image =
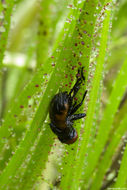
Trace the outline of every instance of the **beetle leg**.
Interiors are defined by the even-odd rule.
[[[68,116],[67,120],[71,121],[75,120],[80,119],[86,116],[86,114],[84,113],[79,113],[81,114],[76,114],[69,116]]]
[[[74,108],[70,110],[72,111],[69,112],[69,116],[70,115],[76,112],[78,109],[82,104],[86,96],[87,92],[87,90],[86,90],[83,96],[82,101],[77,105],[72,107]]]
[[[79,89],[82,82],[81,78],[78,78],[75,84],[71,90],[69,94],[70,97],[73,99],[77,93]],[[72,97],[71,97],[71,93],[74,92]]]
[[[76,101],[74,104],[70,106],[68,113],[68,115],[71,115],[72,110],[73,110],[76,105]]]
[[[77,80],[75,84],[71,90],[69,94],[69,95],[71,98],[72,101],[73,99],[77,93],[80,88],[80,86],[82,82],[82,80],[85,80],[85,78],[83,74],[83,68],[85,67],[80,68],[82,69],[78,69],[78,73],[76,77],[77,77]],[[73,96],[71,96],[71,95],[73,91]],[[80,76],[81,77],[78,76],[79,74]]]

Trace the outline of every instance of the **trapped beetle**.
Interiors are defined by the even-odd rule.
[[[49,114],[51,122],[50,125],[51,130],[56,134],[59,140],[63,143],[67,144],[71,144],[75,142],[77,140],[78,136],[78,135],[73,125],[74,120],[80,119],[86,116],[86,114],[84,113],[74,114],[82,104],[84,100],[87,93],[87,90],[86,90],[80,103],[78,105],[74,99],[80,87],[84,80],[85,82],[85,78],[83,74],[83,67],[79,68],[81,69],[78,69],[77,79],[75,84],[68,94],[68,92],[67,91],[61,92],[55,95],[52,100],[50,104]]]

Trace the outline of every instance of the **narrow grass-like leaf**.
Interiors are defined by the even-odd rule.
[[[0,36],[0,69],[2,68],[4,53],[6,49],[7,41],[8,37],[8,33],[10,26],[11,16],[13,8],[14,2],[13,0],[7,0],[6,2],[2,2],[0,6],[1,7],[0,11],[2,11],[3,17],[3,22],[0,27],[1,27]],[[6,6],[6,10],[4,12],[4,6]]]
[[[111,95],[109,99],[109,101],[104,113],[102,120],[100,124],[100,126],[97,138],[95,143],[94,152],[92,152],[90,157],[88,165],[87,164],[86,179],[88,180],[91,174],[96,166],[100,155],[103,149],[108,138],[108,137],[111,127],[114,117],[114,116],[117,111],[118,107],[120,103],[121,98],[122,98],[124,93],[127,86],[127,81],[126,77],[127,73],[127,58],[126,58],[124,63],[121,68],[120,72],[119,72],[114,85]],[[94,156],[94,161],[93,159]],[[92,163],[91,161],[92,159]],[[104,134],[106,135],[103,135]]]
[[[39,175],[40,177],[42,173],[48,158],[50,150],[52,146],[54,140],[53,138],[54,136],[50,129],[49,124],[44,126],[46,128],[42,135],[40,137],[39,141],[33,154],[32,155],[31,159],[27,167],[24,175],[22,180],[21,189],[31,189],[35,183]]]
[[[41,175],[47,161],[50,150],[52,146],[51,146],[53,142],[53,134],[50,129],[49,124],[44,124],[42,132],[39,135],[34,151],[28,151],[28,156],[29,154],[30,159],[26,164],[25,162],[25,167],[20,167],[17,171],[15,181],[14,179],[10,181],[10,186],[9,184],[10,189],[12,186],[14,190],[15,189],[18,187],[18,189],[25,189],[23,190],[31,189],[34,185],[37,180],[38,176],[40,176]],[[14,180],[14,184],[13,182]]]
[[[54,72],[46,90],[45,94],[43,96],[42,100],[38,109],[35,116],[30,128],[27,132],[24,138],[20,144],[14,155],[8,164],[8,165],[3,172],[0,177],[0,183],[2,188],[4,188],[9,182],[10,178],[14,178],[13,177],[16,173],[17,169],[21,164],[26,157],[28,151],[32,145],[36,138],[39,131],[38,129],[40,126],[44,121],[46,117],[48,111],[48,107],[49,103],[48,103],[50,100],[53,94],[53,92],[57,90],[57,88],[56,84],[52,92],[50,92],[50,89],[52,89],[52,78],[56,78],[53,76],[56,75],[55,72]],[[46,98],[49,96],[49,91],[50,93],[50,98]],[[44,109],[45,107],[45,111],[43,111]],[[56,81],[55,79],[54,83]]]
[[[15,101],[15,104],[11,106],[10,111],[11,112],[8,112],[5,118],[5,122],[3,124],[0,129],[0,137],[1,141],[0,148],[2,147],[2,140],[3,138],[7,138],[10,135],[9,126],[13,126],[15,129],[16,125],[16,118],[22,111],[22,109],[20,107],[22,104],[24,107],[27,106],[29,99],[30,98],[36,93],[42,90],[40,88],[36,88],[36,85],[41,86],[42,78],[42,77],[44,74],[42,70],[40,70],[33,78],[32,80],[27,86],[21,94],[18,99],[18,101]]]
[[[78,45],[79,43],[83,44],[85,42],[86,45],[80,47],[80,50],[82,53],[84,55],[78,58],[79,63],[80,63],[84,66],[86,71],[86,76],[88,72],[89,58],[90,58],[91,46],[91,42],[92,38],[89,37],[94,35],[93,34],[94,30],[94,26],[96,19],[95,13],[96,14],[100,11],[99,9],[97,13],[96,7],[98,2],[97,1],[95,2],[84,2],[84,6],[82,7],[82,11],[80,16],[79,19],[80,20],[80,24],[77,24],[76,28],[78,28],[78,30],[81,34],[84,33],[90,33],[87,35],[82,35],[82,40],[80,43],[80,39],[77,35],[75,31],[77,30],[75,28],[75,30],[72,38],[76,40],[75,41]],[[69,147],[66,148],[67,153],[69,153],[69,156],[68,154],[64,160],[63,158],[63,166],[64,168],[63,175],[61,183],[61,188],[65,189],[70,188],[76,188],[74,187],[72,185],[72,181],[74,181],[74,185],[75,187],[75,181],[73,180],[74,176],[72,175],[74,168],[75,163],[75,159],[77,152],[78,147],[77,144],[75,146],[71,148]],[[74,48],[76,56],[77,55],[81,52],[77,52],[79,51],[79,46],[78,49]],[[79,127],[82,125],[78,123],[77,122],[78,129],[78,133],[79,131]],[[82,88],[82,93],[84,93],[85,88]],[[73,65],[75,63],[75,59],[74,61]],[[92,24],[91,26],[90,24],[91,22]],[[68,168],[70,168],[69,170],[68,172]],[[86,14],[83,13],[85,12]],[[85,22],[85,26],[84,24]],[[86,24],[87,22],[88,24]],[[87,79],[87,76],[86,77]],[[66,173],[68,174],[65,174]]]
[[[127,115],[125,115],[124,119],[122,121],[115,132],[113,137],[112,138],[112,139],[102,159],[98,165],[97,172],[94,176],[93,182],[91,187],[89,188],[92,190],[99,190],[101,186],[104,176],[105,172],[107,171],[110,166],[112,162],[112,158],[115,152],[115,151],[119,144],[121,139],[122,139],[122,137],[125,133],[127,129]],[[118,185],[117,187],[122,187]]]
[[[115,184],[114,188],[125,188],[126,187],[127,177],[126,166],[127,168],[127,144],[126,146],[122,160],[119,172],[116,183]],[[126,125],[127,127],[127,124]]]
[[[87,115],[85,128],[85,132],[83,135],[83,140],[81,144],[81,147],[79,157],[80,162],[79,160],[77,167],[76,165],[76,172],[75,170],[76,176],[75,178],[77,183],[76,189],[79,185],[82,173],[82,171],[84,164],[84,156],[86,155],[87,147],[87,143],[89,142],[90,134],[92,126],[92,124],[94,117],[94,112],[96,104],[98,92],[100,84],[100,81],[102,77],[102,74],[104,61],[106,50],[108,35],[109,26],[110,20],[110,11],[106,11],[107,15],[104,20],[103,24],[102,33],[101,31],[100,49],[99,56],[97,60],[97,64],[95,74],[93,81],[93,88],[90,94],[90,103],[89,103]]]
[[[5,89],[1,89],[4,87],[5,83],[5,79],[7,75],[7,72],[3,69],[2,71],[3,65],[3,60],[7,46],[8,32],[9,32],[11,17],[12,12],[13,8],[14,2],[13,0],[11,1],[12,0],[8,0],[5,2],[6,1],[1,1],[0,4],[0,18],[1,16],[0,21],[0,90],[2,93],[0,95],[0,120],[2,119],[3,115],[3,113],[5,102],[4,104],[6,98],[4,92],[5,94]],[[5,5],[6,9],[4,9],[4,7]],[[1,120],[0,122],[1,125]]]

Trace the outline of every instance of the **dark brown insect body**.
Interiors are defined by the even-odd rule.
[[[79,89],[81,84],[85,79],[83,75],[83,67],[80,69],[82,70],[78,70],[78,74],[82,75],[79,77],[77,74],[77,80],[74,86],[68,94],[67,91],[56,94],[53,98],[51,102],[50,107],[49,113],[51,121],[50,126],[52,130],[57,136],[59,140],[63,143],[70,144],[74,143],[77,140],[78,136],[78,135],[75,129],[74,127],[73,129],[73,121],[85,117],[86,115],[85,113],[75,114],[74,114],[82,104],[85,98],[87,92],[86,90],[84,94],[81,103],[80,103],[76,105],[76,101],[74,104],[73,102],[76,95]]]

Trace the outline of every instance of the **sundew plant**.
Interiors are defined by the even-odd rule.
[[[127,113],[127,21],[127,1],[123,0],[1,0],[0,3],[0,190],[94,190],[117,189],[127,189]],[[76,130],[78,134],[78,138],[76,142],[70,145],[66,144],[60,142],[55,134],[51,131],[50,126],[49,112],[50,102],[56,93],[67,91],[69,93],[76,81],[77,72],[82,66],[85,79],[74,100],[77,104],[81,102],[85,90],[89,91],[83,104],[75,113],[86,113],[86,117],[82,119],[75,121],[73,126]]]

